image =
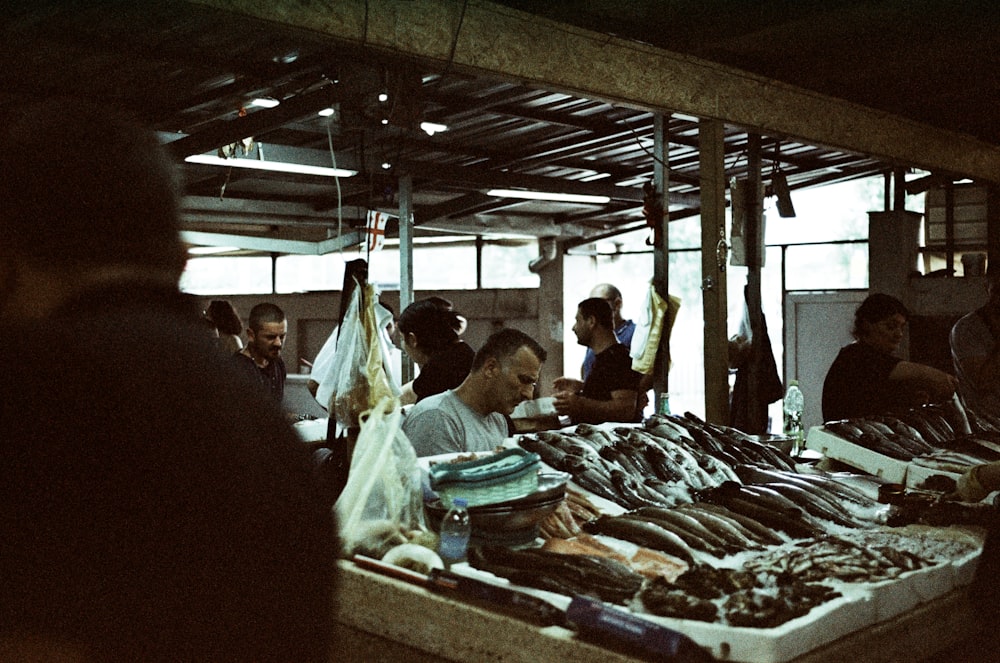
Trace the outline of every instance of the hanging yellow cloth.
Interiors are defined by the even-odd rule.
[[[681,303],[680,297],[669,295],[667,300],[660,296],[652,282],[647,292],[647,297],[632,340],[632,370],[647,375],[653,373],[661,339],[666,333],[666,344],[669,360],[669,337]]]

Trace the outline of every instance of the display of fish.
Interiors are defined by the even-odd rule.
[[[779,530],[793,538],[806,538],[821,535],[825,532],[804,510],[773,491],[768,491],[758,486],[752,488],[733,482],[728,482],[722,486],[704,492],[699,496],[701,500],[722,505],[765,526]]]
[[[727,625],[763,628],[772,628],[809,612],[814,607],[841,595],[833,588],[787,575],[776,575],[700,565],[683,574],[673,583],[655,581],[646,585],[638,597],[644,608],[654,614],[675,618],[722,623]]]
[[[500,546],[484,546],[470,548],[467,561],[473,567],[507,579],[516,584],[555,592],[569,596],[584,595],[621,605],[636,595],[643,585],[644,577],[621,562],[606,556],[567,554],[544,551],[536,549],[516,550]]]
[[[714,506],[703,503],[678,506],[676,510],[697,520],[705,527],[726,541],[728,545],[740,550],[746,550],[755,549],[771,543],[781,543],[781,539],[776,537],[772,540],[767,537],[760,536],[742,523],[730,513],[720,507],[714,510],[707,507]]]
[[[869,508],[863,510],[853,509],[845,505],[844,494],[848,492],[833,481],[810,475],[772,470],[742,465],[736,468],[736,472],[745,484],[762,484],[773,488],[799,504],[813,515],[837,524],[852,527],[870,527],[884,522],[871,507],[876,505],[862,494],[851,497],[855,503],[861,502]]]
[[[664,552],[690,563],[694,562],[694,551],[678,534],[658,524],[640,519],[623,516],[602,515],[598,518],[585,524],[583,529],[588,533],[606,535],[643,546]]]
[[[800,545],[787,544],[751,556],[745,561],[744,568],[752,572],[784,574],[808,581],[819,581],[832,578],[846,582],[872,582],[896,577],[907,571],[930,566],[929,562],[914,553],[888,545],[877,545],[871,540],[865,545],[837,536],[825,536]]]

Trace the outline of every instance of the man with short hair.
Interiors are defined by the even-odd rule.
[[[275,405],[245,384],[230,362],[220,359],[194,299],[177,290],[186,257],[180,234],[173,165],[152,133],[106,106],[99,107],[77,100],[8,103],[0,112],[0,228],[0,321],[6,334],[0,353],[6,379],[0,383],[0,569],[4,594],[0,606],[0,657],[11,660],[136,661],[328,661],[336,575],[329,556],[338,549],[330,510],[313,493],[310,456]]]
[[[613,330],[613,319],[611,305],[603,298],[593,297],[580,302],[572,329],[579,344],[587,346],[595,355],[594,365],[586,380],[582,382],[573,378],[562,377],[555,380],[555,408],[558,413],[569,417],[572,423],[634,422],[639,420],[637,405],[641,375],[630,368],[632,362],[628,348],[618,341]]]
[[[619,289],[610,283],[603,283],[595,286],[590,293],[589,297],[603,299],[608,302],[612,309],[613,330],[618,341],[628,348],[631,348],[631,343],[636,327],[635,323],[630,319],[624,319],[621,314],[621,310],[623,303],[622,295]],[[588,346],[582,367],[582,379],[586,380],[593,366],[595,358],[594,352]]]
[[[507,327],[493,334],[476,354],[469,374],[458,387],[423,399],[405,415],[402,427],[419,457],[455,452],[489,451],[502,444],[508,436],[510,415],[519,403],[532,398],[542,364],[547,356],[545,350],[527,334]]]
[[[234,359],[238,366],[262,386],[278,404],[282,403],[287,372],[285,363],[281,356],[282,347],[287,334],[287,320],[281,308],[271,303],[261,303],[254,306],[250,311],[247,329],[248,341],[244,348],[234,354]]]

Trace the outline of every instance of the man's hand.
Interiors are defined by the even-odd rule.
[[[555,392],[568,392],[577,393],[581,391],[584,383],[580,380],[568,377],[561,377],[553,380],[553,388]]]
[[[553,405],[557,413],[569,417],[574,421],[579,413],[581,398],[575,391],[563,390],[554,394],[554,400]]]
[[[970,502],[977,502],[983,500],[991,491],[982,485],[979,475],[983,465],[978,465],[963,473],[960,477],[957,482],[956,490],[953,496],[963,501]]]

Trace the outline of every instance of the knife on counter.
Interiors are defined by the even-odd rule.
[[[442,569],[432,569],[427,575],[361,555],[354,555],[353,560],[358,566],[372,571],[426,588],[443,595],[451,595],[492,607],[540,626],[559,626],[568,627],[565,611],[540,598],[524,592],[497,585]]]

